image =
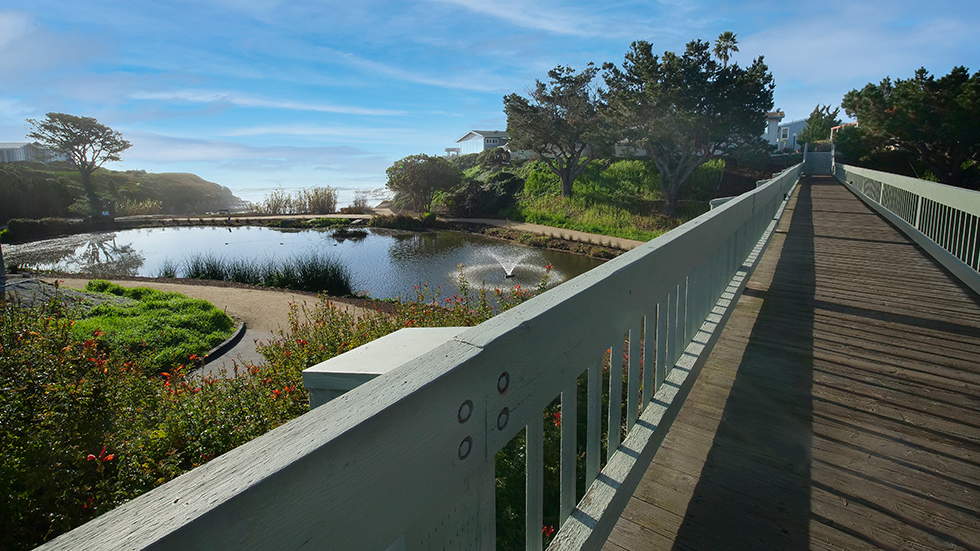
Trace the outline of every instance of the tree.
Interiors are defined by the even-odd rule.
[[[606,94],[609,116],[625,131],[627,138],[641,148],[645,148],[660,172],[659,184],[665,201],[664,212],[673,216],[676,212],[681,188],[695,169],[711,158],[723,154],[733,147],[752,142],[765,126],[765,114],[773,106],[773,78],[761,56],[745,69],[736,64],[724,68],[711,58],[709,42],[697,40],[688,43],[683,56],[667,51],[660,57],[652,54],[652,45],[644,41],[633,42],[621,69],[609,63],[603,66],[609,90]]]
[[[950,73],[937,79],[924,68],[917,70],[913,78],[906,80],[885,78],[877,85],[869,83],[861,90],[854,89],[845,94],[842,105],[848,115],[857,118],[863,132],[883,145],[906,149],[913,152],[926,167],[933,171],[942,183],[975,189],[980,183],[980,71],[971,76],[965,67],[954,67]]]
[[[559,66],[549,72],[550,83],[536,82],[535,90],[529,92],[530,99],[514,93],[504,97],[504,109],[507,115],[508,144],[515,148],[533,151],[560,179],[562,196],[568,197],[572,195],[573,183],[591,161],[604,152],[609,142],[606,126],[598,108],[599,100],[597,92],[591,84],[598,70],[591,62],[583,71],[576,73],[572,68]]]
[[[98,216],[103,210],[90,179],[92,173],[106,162],[121,160],[121,152],[131,147],[131,143],[123,139],[120,133],[100,123],[94,118],[77,116],[61,113],[48,113],[44,120],[27,119],[27,123],[33,128],[27,137],[68,156],[69,160],[79,172],[93,215]]]
[[[841,121],[837,117],[839,111],[838,107],[831,112],[829,105],[822,107],[819,103],[806,120],[806,124],[803,129],[797,137],[797,143],[805,143],[812,144],[818,141],[830,140],[830,128],[841,125]]]
[[[723,63],[723,68],[727,67],[727,64],[730,59],[732,53],[738,52],[736,34],[731,31],[725,31],[719,35],[719,36],[716,40],[713,52],[716,57]]]
[[[404,158],[396,162],[385,171],[388,178],[387,187],[392,190],[407,195],[411,198],[414,210],[421,213],[429,211],[434,197],[438,192],[451,189],[459,184],[462,178],[462,173],[442,157],[419,154]]]

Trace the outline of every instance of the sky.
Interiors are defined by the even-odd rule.
[[[385,186],[385,169],[398,159],[418,153],[441,154],[470,130],[505,130],[502,96],[511,93],[524,94],[558,64],[580,69],[590,63],[621,62],[632,40],[649,40],[657,52],[682,50],[690,39],[714,40],[723,30],[736,32],[739,50],[731,60],[745,66],[762,55],[775,78],[775,106],[787,114],[785,121],[805,118],[817,104],[837,106],[846,92],[886,78],[910,78],[920,66],[939,76],[962,64],[972,72],[980,71],[979,1],[823,0],[819,2],[711,1],[689,0],[641,1],[478,0],[378,1],[144,0],[102,1],[0,0],[0,141],[26,141],[26,120],[57,112],[93,117],[123,134],[134,145],[109,169],[191,173],[228,187],[245,200],[259,200],[272,189],[330,186],[341,191],[341,205],[350,201],[355,190],[376,190]]]

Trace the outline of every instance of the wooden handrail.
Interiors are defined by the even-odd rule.
[[[579,377],[588,371],[587,494],[576,500],[573,465],[563,466],[560,509],[567,518],[551,547],[565,549],[595,549],[605,538],[686,395],[727,314],[763,249],[802,168],[798,164],[748,193],[476,327],[292,421],[46,544],[42,549],[362,549],[495,548],[494,464],[496,453],[522,431],[529,427],[528,549],[541,548],[540,460],[542,410],[561,395],[566,423],[577,416],[573,397]],[[610,408],[612,421],[601,427],[601,381],[600,360],[611,351],[612,399],[626,372],[626,415],[620,420],[621,407]],[[576,461],[575,430],[562,431],[564,461]],[[599,442],[604,434],[611,444],[602,473]],[[619,371],[625,345],[629,356]],[[618,443],[622,429],[628,430],[623,444]]]

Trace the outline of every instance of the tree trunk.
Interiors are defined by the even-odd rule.
[[[90,207],[91,216],[95,218],[100,218],[102,215],[102,211],[101,202],[95,192],[92,184],[90,180],[90,173],[80,171],[83,186],[85,190]]]
[[[571,197],[573,193],[573,180],[569,174],[570,170],[564,170],[560,176],[561,184],[561,197]]]

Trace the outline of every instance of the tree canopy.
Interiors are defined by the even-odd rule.
[[[421,213],[429,211],[433,200],[438,192],[448,190],[458,185],[462,178],[462,173],[442,157],[419,154],[407,157],[397,161],[386,170],[388,188],[399,193],[403,193],[411,198],[414,210]]]
[[[683,56],[667,51],[661,56],[653,55],[651,43],[643,41],[633,42],[621,68],[607,63],[603,68],[608,90],[606,94],[609,116],[633,144],[646,150],[660,172],[660,187],[665,201],[664,213],[676,213],[681,188],[693,171],[707,160],[741,144],[749,143],[758,137],[765,125],[765,114],[773,105],[773,78],[761,56],[745,69],[736,64],[722,66],[711,57],[710,44],[700,39],[688,43]]]
[[[830,139],[831,128],[841,125],[841,120],[837,118],[840,108],[835,108],[832,112],[829,105],[825,106],[818,104],[806,120],[806,123],[803,129],[797,137],[797,143],[803,143],[812,144],[818,141],[824,141]]]
[[[131,147],[131,143],[123,139],[120,133],[100,123],[94,118],[77,116],[61,113],[48,113],[44,120],[27,119],[27,123],[34,129],[26,136],[65,155],[80,173],[93,215],[99,215],[103,209],[90,181],[91,174],[105,163],[121,160],[121,152]]]
[[[855,89],[845,94],[842,105],[847,115],[858,119],[861,131],[878,144],[910,150],[944,183],[976,190],[980,182],[980,71],[971,76],[965,67],[954,67],[949,74],[938,78],[932,76],[924,67],[917,70],[914,77],[906,80],[885,78],[877,85],[870,83],[860,90]]]
[[[504,108],[507,118],[508,143],[515,148],[533,151],[560,178],[562,195],[571,197],[573,183],[591,161],[604,151],[610,140],[598,106],[599,102],[597,91],[591,84],[599,70],[591,63],[578,74],[573,68],[559,66],[549,72],[550,83],[537,82],[528,99],[515,93],[504,97]]]

